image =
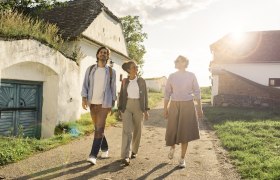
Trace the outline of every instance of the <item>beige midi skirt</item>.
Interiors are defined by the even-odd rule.
[[[192,101],[171,101],[170,104],[168,114],[168,120],[166,130],[166,134],[165,138],[167,146],[171,146],[175,144],[184,143],[186,143],[200,138],[199,134],[198,123],[195,109],[194,102]]]

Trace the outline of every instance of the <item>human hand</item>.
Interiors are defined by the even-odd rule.
[[[88,105],[86,100],[82,100],[82,108],[85,110],[87,110]]]
[[[149,118],[149,114],[146,110],[146,112],[144,112],[144,120],[148,120]]]

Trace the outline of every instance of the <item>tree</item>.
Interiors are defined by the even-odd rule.
[[[140,22],[139,20],[139,16],[129,16],[131,15],[120,18],[122,24],[124,36],[127,43],[128,49],[129,57],[134,60],[142,67],[144,62],[143,57],[146,52],[144,45],[142,44],[147,37],[147,34],[142,32],[143,26]]]
[[[0,10],[16,10],[16,11],[24,14],[35,15],[41,11],[44,10],[49,9],[55,6],[59,5],[63,5],[65,3],[58,1],[60,0],[0,0]]]

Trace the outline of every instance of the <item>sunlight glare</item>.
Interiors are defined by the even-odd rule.
[[[231,35],[231,40],[235,42],[236,43],[240,43],[244,41],[245,36],[244,32],[233,32]]]

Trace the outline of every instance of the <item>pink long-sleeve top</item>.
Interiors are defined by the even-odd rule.
[[[165,100],[170,100],[170,97],[172,101],[187,101],[195,99],[199,99],[201,98],[200,94],[200,90],[195,74],[191,72],[185,71],[178,71],[176,72],[171,74],[168,79],[166,84],[165,91]]]

